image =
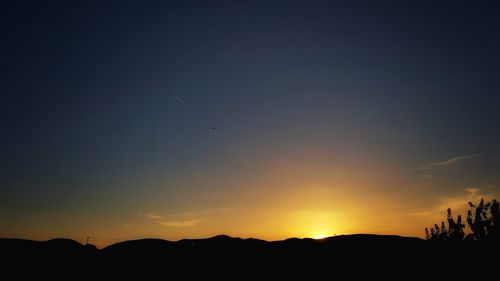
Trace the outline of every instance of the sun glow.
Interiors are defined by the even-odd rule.
[[[323,239],[327,237],[327,235],[323,234],[318,234],[312,237],[315,239]]]

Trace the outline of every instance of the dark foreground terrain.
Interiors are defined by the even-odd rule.
[[[198,277],[209,280],[226,279],[239,280],[243,279],[298,278],[309,280],[322,276],[329,280],[334,279],[342,280],[346,277],[390,277],[405,280],[425,279],[432,280],[439,276],[444,277],[460,276],[475,279],[498,276],[500,262],[497,244],[472,242],[442,242],[395,236],[365,235],[361,234],[329,237],[321,240],[292,238],[287,240],[270,242],[261,240],[233,238],[226,236],[218,236],[206,239],[184,240],[173,242],[157,239],[148,239],[129,241],[114,244],[100,250],[91,245],[83,245],[70,239],[55,239],[43,242],[17,239],[0,239],[1,270],[2,280],[100,280],[121,280],[125,279],[144,280],[180,280]]]

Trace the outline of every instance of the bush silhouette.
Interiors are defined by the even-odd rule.
[[[447,209],[447,217],[448,227],[446,228],[444,220],[439,227],[436,223],[432,229],[425,228],[425,235],[427,240],[451,241],[472,240],[476,241],[489,240],[499,240],[500,232],[500,226],[499,203],[495,198],[492,202],[486,203],[481,199],[479,204],[468,203],[472,210],[468,210],[467,223],[470,229],[470,233],[465,234],[465,224],[463,224],[461,215],[458,215],[456,220],[454,219],[450,208]]]

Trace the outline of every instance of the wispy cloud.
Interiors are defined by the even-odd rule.
[[[432,163],[426,164],[418,167],[417,169],[422,170],[426,170],[431,169],[436,167],[440,167],[449,166],[465,160],[468,159],[472,158],[477,157],[480,155],[478,154],[469,154],[471,155],[466,155],[454,157],[445,161]]]
[[[94,120],[96,119],[95,116],[85,111],[83,111],[81,112],[82,116],[83,116],[88,119]]]
[[[219,208],[215,208],[198,211],[191,211],[179,213],[169,214],[165,215],[165,217],[180,217],[199,216],[204,216],[211,215],[214,213],[222,212],[226,211],[233,210],[233,208],[226,207],[223,207]]]
[[[161,220],[155,221],[159,224],[170,227],[191,227],[196,225],[204,219],[194,219],[192,220],[187,220],[171,221]]]
[[[191,211],[180,213],[171,214],[159,215],[155,213],[139,213],[142,215],[153,221],[158,224],[165,226],[172,227],[191,227],[196,225],[203,221],[208,219],[215,213],[223,212],[234,209],[230,208],[224,207],[226,208],[217,208],[209,209],[198,211]]]
[[[467,202],[479,202],[482,197],[487,201],[488,201],[495,197],[495,194],[484,193],[482,189],[473,187],[463,189],[461,193],[456,195],[452,196],[441,197],[437,198],[437,202],[431,206],[403,214],[406,216],[419,217],[430,217],[438,219],[442,219],[443,215],[449,207],[455,214],[461,214],[463,215],[467,213],[468,207]]]
[[[146,215],[147,217],[154,220],[157,219],[162,219],[163,217],[159,215],[151,213],[150,213]]]
[[[172,98],[176,100],[176,101],[180,103],[184,103],[184,100],[180,97],[176,95],[173,95]]]

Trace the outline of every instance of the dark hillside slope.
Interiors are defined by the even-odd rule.
[[[90,245],[84,245],[68,239],[56,239],[42,242],[16,239],[0,239],[0,254],[3,261],[2,272],[22,279],[30,277],[37,280],[92,280],[96,277],[110,279],[145,279],[166,280],[173,276],[194,277],[214,277],[234,279],[249,277],[261,279],[272,275],[279,278],[331,274],[348,274],[352,277],[373,276],[408,278],[399,274],[406,271],[413,278],[417,276],[446,276],[467,274],[466,268],[493,268],[498,262],[498,245],[489,243],[437,243],[416,238],[393,236],[361,234],[335,236],[319,240],[294,238],[270,242],[262,240],[234,238],[227,236],[217,236],[205,239],[186,239],[174,242],[158,239],[144,239],[120,242],[99,250]],[[461,263],[467,267],[460,267]]]

